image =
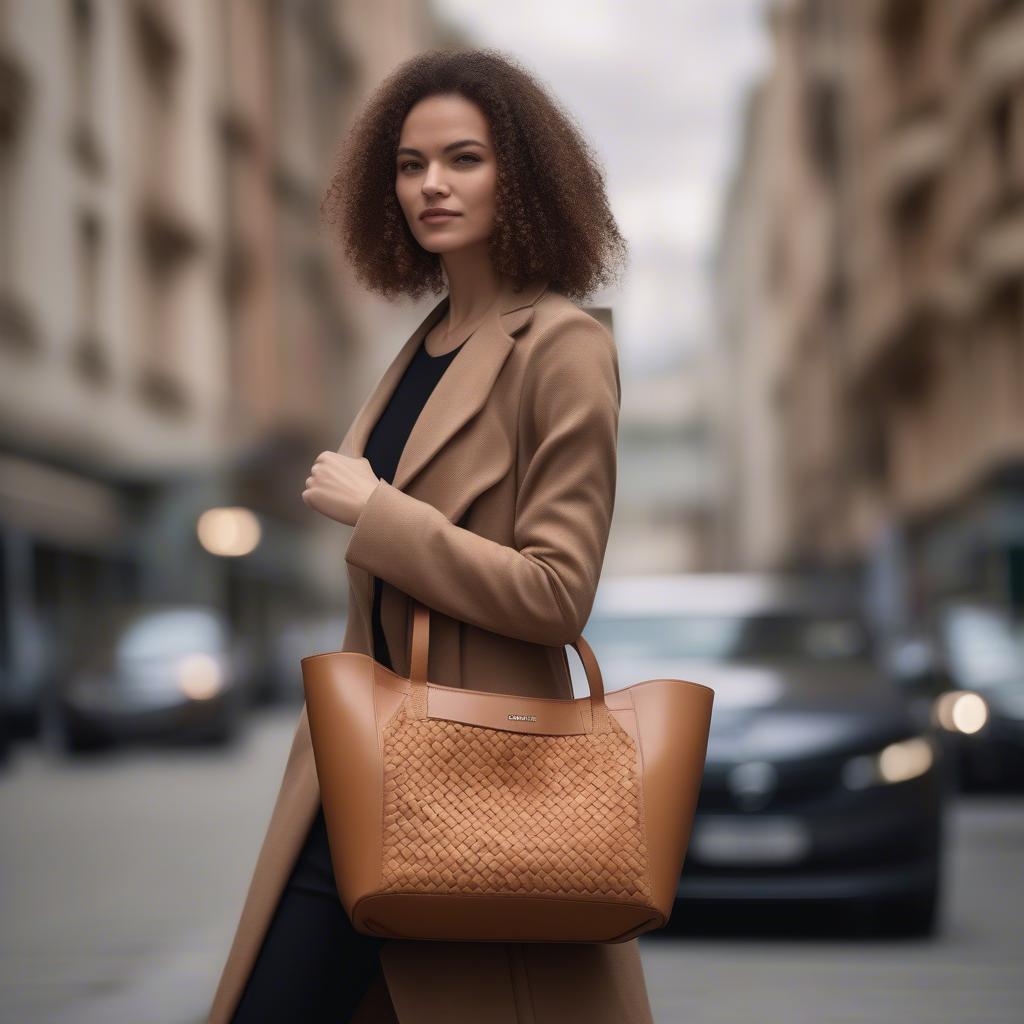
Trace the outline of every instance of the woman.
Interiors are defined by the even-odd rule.
[[[356,416],[338,451],[319,454],[301,497],[310,508],[354,529],[348,546],[349,614],[342,649],[369,654],[406,675],[412,596],[431,608],[429,678],[449,686],[572,699],[566,644],[578,637],[588,618],[602,566],[614,504],[620,383],[615,343],[608,331],[574,302],[604,283],[627,250],[610,212],[598,164],[568,117],[521,66],[493,50],[426,52],[403,65],[382,84],[355,125],[324,202],[363,283],[386,297],[448,291],[408,339]],[[381,940],[354,932],[335,890],[306,715],[303,709],[238,928],[212,1007],[210,1024],[264,1021],[375,1021],[407,1024],[640,1023],[652,1021],[636,940],[615,944],[452,943]]]

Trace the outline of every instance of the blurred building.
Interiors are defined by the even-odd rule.
[[[815,566],[866,572],[900,590],[893,614],[915,614],[947,594],[969,592],[1024,609],[1024,2],[1013,0],[784,0],[769,9],[776,61],[748,104],[743,151],[723,220],[718,258],[719,375],[725,403],[718,436],[726,465],[717,546],[722,564],[740,566]]]
[[[712,492],[709,435],[711,404],[706,386],[707,366],[703,353],[694,352],[657,371],[632,379],[628,388],[624,383],[619,420],[615,510],[602,572],[612,576],[630,573],[703,570],[709,550],[709,496]],[[616,330],[613,307],[593,303],[583,307],[615,336]]]
[[[714,549],[711,541],[717,509],[712,506],[714,465],[709,435],[713,412],[713,396],[707,386],[709,370],[704,350],[694,350],[661,370],[633,378],[624,390],[620,417],[618,471],[615,512],[604,571],[612,575],[631,573],[699,572],[715,567],[709,558]]]
[[[362,97],[394,64],[422,48],[449,41],[425,4],[396,0],[371,5],[337,0],[0,0],[0,663],[0,683],[10,705],[31,709],[63,630],[79,617],[100,614],[107,601],[163,599],[207,601],[228,609],[238,629],[268,646],[280,626],[316,608],[339,607],[344,595],[344,533],[300,501],[309,468],[319,451],[336,447],[368,383],[405,335],[388,332],[385,346],[367,332],[375,305],[354,292],[318,219],[319,202],[347,123]],[[262,539],[244,558],[215,557],[198,542],[197,519],[216,506],[255,513]],[[257,663],[272,665],[269,649]]]

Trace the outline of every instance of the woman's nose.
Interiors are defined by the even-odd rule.
[[[446,190],[440,170],[428,170],[423,183],[423,191],[426,196],[433,196],[443,194]]]

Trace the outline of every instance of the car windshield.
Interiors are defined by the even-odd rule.
[[[135,607],[128,609],[114,608],[97,617],[96,621],[81,624],[68,636],[68,654],[72,664],[88,669],[109,670],[116,661],[162,660],[189,653],[201,652],[214,653],[224,648],[227,638],[222,621],[208,609],[196,607],[148,608]]]
[[[964,686],[982,687],[1004,684],[1024,685],[1024,625],[1016,624],[1006,615],[996,609],[979,606],[961,605],[947,608],[943,618],[952,670]]]
[[[785,658],[820,660],[842,659],[867,655],[869,640],[863,624],[856,617],[840,615],[751,614],[745,615],[660,615],[592,616],[584,633],[589,641],[617,656],[657,659],[738,660],[759,660]]]
[[[217,619],[205,611],[196,609],[176,609],[142,614],[128,625],[118,643],[118,655],[123,659],[167,658],[182,654],[202,651],[212,653],[221,649],[224,643],[223,629]]]

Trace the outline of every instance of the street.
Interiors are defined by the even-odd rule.
[[[20,1024],[197,1024],[202,1021],[235,925],[299,710],[292,707],[256,713],[244,742],[234,749],[128,749],[70,764],[50,761],[31,746],[20,747],[0,785],[2,910],[2,1020]],[[848,938],[842,933],[807,936],[750,934],[741,939],[671,928],[640,939],[657,1024],[896,1022],[1019,1023],[1024,994],[1021,860],[1024,853],[1024,800],[1013,795],[961,797],[950,817],[947,900],[942,935],[933,941]]]

